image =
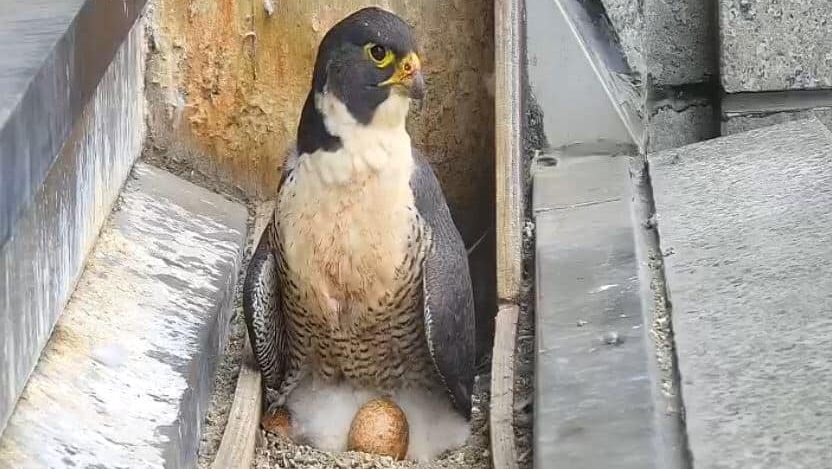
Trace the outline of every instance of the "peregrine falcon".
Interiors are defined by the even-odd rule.
[[[327,32],[318,49],[310,90],[301,113],[295,150],[285,162],[273,216],[253,255],[244,284],[244,313],[252,347],[263,377],[265,398],[271,412],[285,405],[300,381],[310,377],[320,383],[346,383],[356,388],[391,394],[403,389],[436,389],[465,422],[470,418],[475,365],[474,303],[466,249],[450,213],[439,182],[426,158],[412,146],[405,124],[411,100],[422,100],[426,89],[418,49],[410,26],[395,14],[373,7],[355,11]]]

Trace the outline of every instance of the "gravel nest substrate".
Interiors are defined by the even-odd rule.
[[[517,333],[515,364],[514,403],[514,427],[518,464],[519,469],[530,469],[533,465],[533,405],[534,331],[532,309],[526,305],[521,305]]]
[[[534,263],[535,225],[528,216],[525,223],[523,242],[524,282],[522,286],[518,323],[516,334],[515,355],[514,410],[514,427],[518,464],[518,469],[529,469],[533,467],[533,416],[535,339],[534,316],[534,301],[535,297],[534,280]]]
[[[431,463],[418,463],[410,461],[396,461],[391,458],[353,452],[336,453],[321,451],[309,446],[299,445],[279,435],[261,431],[260,437],[255,453],[254,469],[271,469],[275,468],[298,469],[437,469],[491,469],[491,456],[489,450],[488,419],[488,376],[480,376],[475,387],[474,406],[472,414],[472,432],[465,446],[447,452]]]

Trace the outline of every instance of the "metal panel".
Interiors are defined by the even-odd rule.
[[[0,247],[7,241],[17,220],[39,190],[65,141],[112,59],[147,0],[28,0],[24,2],[13,0],[0,0],[0,131]]]
[[[529,80],[534,97],[542,108],[547,139],[553,147],[591,147],[590,153],[616,151],[624,146],[641,150],[644,146],[644,131],[642,121],[643,100],[638,84],[633,82],[629,68],[619,47],[601,26],[606,22],[604,17],[593,18],[577,0],[527,0],[527,48]]]
[[[0,249],[0,431],[4,425],[52,330],[53,325],[71,294],[86,257],[133,163],[140,153],[143,140],[144,106],[143,92],[144,50],[143,24],[137,24],[104,77],[93,97],[69,135],[43,183],[39,185],[32,202],[19,219],[9,239]],[[33,128],[22,136],[38,132]]]

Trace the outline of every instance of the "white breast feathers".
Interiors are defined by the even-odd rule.
[[[354,121],[342,103],[330,95],[318,98],[318,103],[330,132],[340,136],[343,147],[333,152],[320,151],[300,156],[297,166],[281,190],[277,207],[280,236],[289,269],[297,282],[311,294],[321,311],[335,320],[352,301],[371,302],[378,300],[393,286],[396,272],[405,256],[412,225],[415,221],[414,200],[409,184],[414,165],[410,139],[404,127],[403,117],[400,126],[394,122],[399,114],[407,112],[407,100],[396,96],[381,105],[373,122],[365,126]]]

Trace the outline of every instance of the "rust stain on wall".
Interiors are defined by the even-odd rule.
[[[262,0],[155,0],[151,7],[151,54],[148,65],[147,88],[151,102],[149,155],[167,165],[194,170],[257,199],[273,197],[284,152],[294,138],[299,112],[309,88],[316,47],[324,34],[337,21],[358,8],[373,4],[394,11],[413,24],[421,43],[429,91],[423,106],[408,124],[415,144],[428,154],[434,164],[464,237],[469,244],[493,224],[494,202],[493,109],[493,4],[491,0],[430,2],[422,0],[395,0],[371,2],[358,0],[313,1],[305,0],[276,0],[273,14],[269,17]]]

